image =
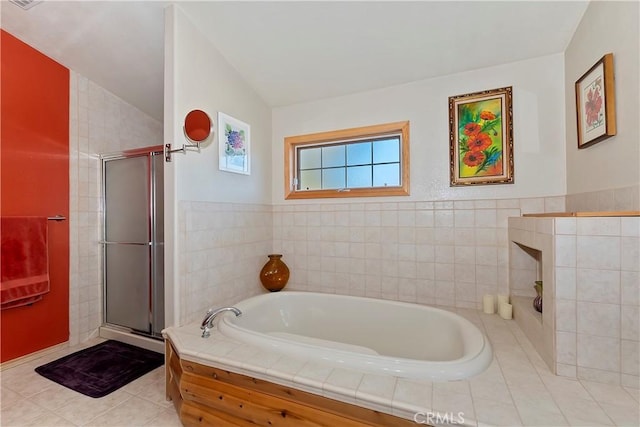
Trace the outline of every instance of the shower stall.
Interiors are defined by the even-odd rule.
[[[102,244],[103,248],[103,323],[106,328],[149,338],[161,338],[161,332],[164,327],[164,263],[163,166],[164,159],[162,145],[101,156],[102,164],[103,230]]]

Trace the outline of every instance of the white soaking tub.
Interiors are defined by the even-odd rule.
[[[483,372],[492,361],[492,351],[488,340],[478,328],[466,319],[452,312],[421,305],[376,299],[329,294],[302,292],[279,292],[256,296],[242,301],[235,306],[243,312],[239,318],[228,312],[222,315],[217,325],[223,335],[245,343],[308,359],[328,362],[338,366],[373,373],[393,375],[399,377],[440,381],[463,379]]]

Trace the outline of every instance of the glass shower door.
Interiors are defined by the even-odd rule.
[[[151,249],[152,253],[151,272],[152,289],[151,291],[152,335],[158,337],[162,336],[161,331],[165,328],[164,307],[164,171],[164,153],[160,151],[151,154],[151,187],[152,193],[151,214]]]
[[[117,325],[147,334],[151,333],[152,268],[152,223],[151,219],[152,205],[151,167],[149,154],[135,157],[129,157],[104,160],[104,241],[105,319],[108,324]]]

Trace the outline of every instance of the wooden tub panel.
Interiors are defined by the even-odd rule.
[[[167,342],[167,396],[172,400],[184,426],[273,426],[277,427],[318,426],[334,427],[339,426],[349,427],[376,426],[380,427],[415,426],[414,422],[394,416],[266,381],[185,360],[181,360],[168,339]]]

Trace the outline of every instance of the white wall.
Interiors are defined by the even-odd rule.
[[[260,291],[258,273],[271,247],[271,209],[267,206],[271,200],[271,110],[222,56],[214,46],[194,25],[177,4],[166,8],[165,21],[165,142],[179,148],[185,141],[182,128],[185,115],[193,109],[201,109],[208,113],[215,124],[216,136],[205,144],[200,153],[192,152],[173,154],[173,162],[165,163],[165,300],[173,302],[166,307],[166,325],[180,325],[200,317],[206,308],[237,301]],[[223,112],[251,125],[251,174],[247,176],[218,170],[217,112]]]
[[[182,126],[185,115],[193,109],[201,109],[208,113],[215,123],[216,137],[198,154],[174,155],[178,200],[253,203],[270,203],[271,153],[271,110],[257,94],[241,77],[204,35],[200,33],[178,5],[174,9],[173,86],[173,115],[171,123],[173,127],[173,144],[178,147],[185,142]],[[217,112],[223,112],[249,124],[251,128],[251,176],[218,171],[217,132]]]
[[[406,84],[389,88],[274,109],[273,114],[273,204],[284,204],[283,161],[283,137],[294,135],[405,120],[410,120],[411,178],[411,197],[393,199],[398,201],[453,200],[513,198],[565,195],[565,149],[563,138],[565,133],[564,102],[564,63],[562,53],[549,56]],[[477,186],[467,188],[449,187],[449,152],[448,97],[506,86],[513,86],[515,184],[509,185]]]
[[[567,159],[567,194],[582,193],[633,186],[637,187],[640,182],[640,169],[638,165],[640,158],[640,135],[638,125],[638,113],[640,106],[638,98],[640,69],[639,64],[640,37],[639,32],[639,2],[630,2],[592,1],[565,52],[566,147]],[[585,149],[578,150],[577,143],[575,93],[574,84],[583,74],[605,54],[612,52],[614,57],[617,128],[617,135],[609,138]],[[601,210],[606,210],[608,206],[600,206]]]

